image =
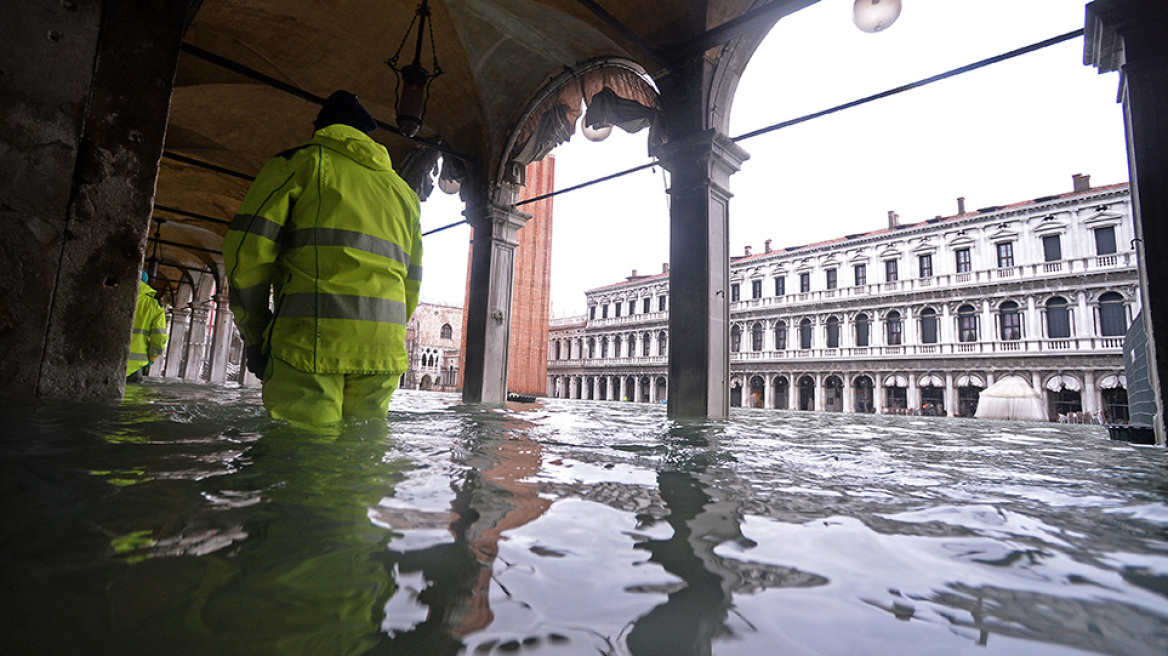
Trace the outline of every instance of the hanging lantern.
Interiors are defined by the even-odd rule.
[[[415,136],[419,131],[422,124],[428,99],[430,84],[443,73],[437,61],[433,35],[433,24],[428,0],[421,1],[397,51],[386,63],[394,72],[397,84],[395,90],[398,131],[409,137]],[[416,23],[418,27],[413,60],[407,65],[399,66],[399,57]],[[428,20],[430,24],[430,36],[433,72],[428,71],[422,64],[421,59]]]

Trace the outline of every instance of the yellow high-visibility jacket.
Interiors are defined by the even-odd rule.
[[[245,198],[224,239],[223,248],[231,308],[242,337],[247,345],[263,344],[266,352],[305,372],[325,374],[350,373],[401,373],[409,367],[404,344],[406,325],[418,302],[422,269],[422,248],[419,198],[393,170],[387,150],[360,131],[339,123],[317,130],[309,143],[277,155],[264,165]]]
[[[138,292],[130,344],[130,352],[127,364],[127,376],[146,366],[162,354],[168,340],[166,326],[165,311],[155,299],[155,290],[147,284],[139,280]]]

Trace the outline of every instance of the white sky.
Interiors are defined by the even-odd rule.
[[[1089,174],[1094,187],[1128,180],[1121,106],[1116,102],[1118,77],[1082,65],[1083,39],[1079,38],[925,87],[742,142],[751,157],[731,179],[730,254],[741,255],[746,244],[760,253],[767,238],[779,249],[886,227],[888,210],[897,211],[903,224],[957,213],[956,198],[964,195],[967,211],[1070,191],[1072,173]],[[884,32],[867,35],[851,24],[851,0],[824,0],[777,24],[758,49],[739,86],[732,111],[731,137],[911,82],[1083,27],[1084,0],[906,0],[899,20]],[[586,290],[622,281],[634,268],[641,274],[659,273],[668,256],[668,214],[663,170],[658,168],[555,197],[551,289],[553,317],[584,313]],[[608,140],[593,144],[578,134],[554,151],[559,189],[648,162],[645,131],[631,136],[616,129]],[[423,300],[463,304],[469,228],[462,226],[426,237]],[[461,219],[458,198],[436,192],[423,205],[423,232]]]

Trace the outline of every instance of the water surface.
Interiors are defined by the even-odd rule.
[[[727,422],[678,423],[665,418],[663,406],[556,400],[492,410],[462,405],[457,395],[399,391],[387,422],[356,422],[316,432],[267,419],[255,391],[151,383],[130,388],[122,404],[43,403],[1,409],[0,477],[8,519],[0,523],[0,619],[5,653],[30,654],[721,654],[1168,654],[1168,458],[1163,450],[1108,441],[1101,427],[736,409]]]

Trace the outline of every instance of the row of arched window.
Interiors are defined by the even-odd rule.
[[[1116,292],[1108,292],[1101,295],[1098,302],[1098,335],[1104,337],[1121,337],[1127,331],[1127,312],[1124,298]],[[805,318],[789,326],[785,319],[774,323],[774,350],[786,350],[794,346],[788,343],[794,337],[798,349],[811,349],[814,342],[814,324],[810,318]],[[1072,337],[1071,307],[1066,298],[1055,296],[1045,303],[1046,338],[1065,339]],[[997,309],[997,338],[1004,342],[1022,340],[1025,332],[1021,306],[1013,301],[1003,301]],[[978,310],[971,304],[964,304],[957,309],[954,326],[956,341],[966,343],[979,342],[982,338]],[[764,351],[765,327],[762,321],[751,324],[746,330],[740,323],[731,328],[731,352],[742,352],[744,332],[749,334],[751,351]],[[919,312],[918,335],[920,344],[935,344],[941,342],[940,316],[934,308],[925,308]],[[897,346],[905,343],[906,322],[901,312],[893,310],[883,316],[883,346]],[[866,313],[858,313],[852,321],[854,347],[873,346],[873,333],[877,321]],[[842,320],[831,315],[824,323],[825,348],[840,348]],[[789,330],[796,332],[789,336]]]
[[[626,335],[617,335],[569,339],[557,339],[552,341],[551,354],[553,360],[610,358],[663,356],[668,353],[668,340],[666,331],[662,330],[655,333],[633,333]]]

